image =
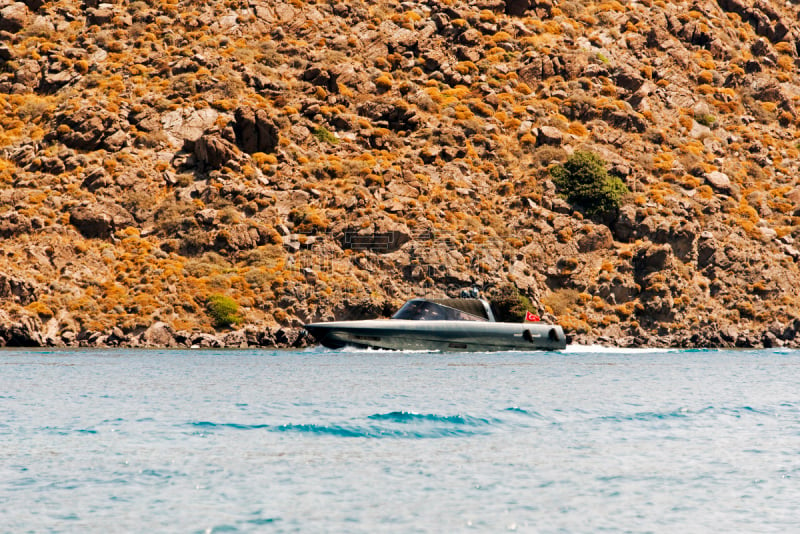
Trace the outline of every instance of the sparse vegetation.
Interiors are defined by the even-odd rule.
[[[16,28],[7,20],[8,50],[0,50],[0,207],[0,275],[27,281],[36,288],[24,303],[4,298],[0,311],[68,328],[139,330],[157,320],[188,331],[209,331],[244,320],[237,312],[212,317],[206,295],[223,296],[247,309],[248,323],[289,326],[357,300],[383,302],[408,294],[453,294],[466,279],[496,288],[505,313],[517,320],[521,309],[542,306],[573,332],[614,337],[725,327],[734,317],[743,331],[771,323],[794,324],[800,290],[787,281],[797,279],[800,193],[794,171],[800,162],[799,99],[788,89],[799,84],[792,40],[772,41],[754,15],[700,9],[678,2],[561,2],[518,13],[485,9],[466,1],[351,4],[288,2],[280,12],[293,20],[265,31],[261,15],[215,0],[198,5],[140,0],[89,11],[68,3],[36,10]],[[652,243],[673,245],[659,278],[633,269],[638,257]],[[341,247],[346,232],[358,232],[366,241],[402,243],[393,251]],[[796,20],[795,7],[776,3],[768,20]],[[520,306],[519,287],[545,300]],[[743,295],[773,293],[749,308]],[[670,53],[652,57],[664,39],[669,39]],[[640,296],[657,292],[658,306]],[[369,43],[353,28],[367,28]],[[627,203],[625,183],[636,191]]]

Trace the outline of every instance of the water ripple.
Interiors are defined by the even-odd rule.
[[[216,423],[208,421],[201,421],[197,422],[188,423],[192,426],[200,428],[229,428],[243,430],[263,429],[270,428],[270,425],[266,424],[251,424],[229,423]]]
[[[524,415],[533,418],[542,419],[545,417],[537,411],[528,410],[515,406],[504,409],[504,411],[512,413]]]
[[[455,415],[451,416],[434,414],[425,414],[403,411],[394,411],[386,413],[371,414],[368,418],[372,420],[387,421],[402,423],[410,423],[429,422],[473,426],[480,426],[493,424],[499,421],[495,420],[475,417],[467,415]]]
[[[584,354],[448,354],[342,353],[321,351],[72,351],[54,356],[3,350],[4,358],[25,363],[62,363],[76,366],[9,365],[0,367],[0,532],[304,532],[517,531],[576,532],[738,532],[756,525],[761,532],[797,532],[797,490],[800,479],[800,372],[800,351],[776,357],[765,351],[663,352],[588,351]]]
[[[466,415],[452,415],[424,414],[402,411],[373,414],[365,418],[370,421],[376,421],[384,424],[362,424],[358,422],[317,424],[319,423],[289,423],[276,425],[264,424],[249,424],[226,422],[197,421],[188,423],[190,427],[206,429],[211,431],[215,429],[254,430],[264,430],[277,433],[288,433],[349,438],[406,438],[419,439],[477,435],[489,433],[488,427],[499,424],[500,420],[483,418]]]

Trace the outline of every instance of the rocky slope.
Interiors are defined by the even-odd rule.
[[[798,248],[800,207],[798,122],[800,31],[798,3],[734,0],[601,2],[505,0],[287,2],[251,0],[0,1],[0,298],[0,338],[8,345],[301,345],[297,329],[303,321],[386,314],[408,296],[454,294],[474,284],[489,293],[510,283],[577,341],[628,345],[795,346],[800,344]],[[615,220],[592,221],[558,194],[547,169],[578,149],[597,153],[631,190]],[[225,295],[239,305],[238,313],[222,318],[209,308],[209,297]]]

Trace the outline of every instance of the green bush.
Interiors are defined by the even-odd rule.
[[[214,320],[215,326],[222,327],[239,324],[244,320],[239,314],[239,307],[238,303],[228,296],[217,294],[208,296],[206,304],[207,310],[210,317]]]
[[[492,310],[496,321],[503,322],[523,322],[527,311],[536,311],[528,298],[520,293],[516,286],[512,284],[505,284],[488,290],[488,296],[491,302]]]
[[[713,115],[709,114],[700,114],[696,116],[695,115],[695,119],[698,123],[707,127],[711,127],[716,123],[716,119]]]
[[[334,145],[338,144],[339,140],[333,133],[323,126],[317,126],[314,130],[312,134],[317,140],[328,143]]]
[[[605,161],[596,154],[586,151],[575,151],[563,165],[556,166],[550,171],[555,183],[567,201],[581,208],[588,216],[603,218],[616,215],[621,204],[622,197],[629,192],[628,188],[618,177],[609,175],[605,167]]]

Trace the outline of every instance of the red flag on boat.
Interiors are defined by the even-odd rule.
[[[537,322],[541,320],[540,316],[537,315],[527,310],[525,318],[525,322]]]

